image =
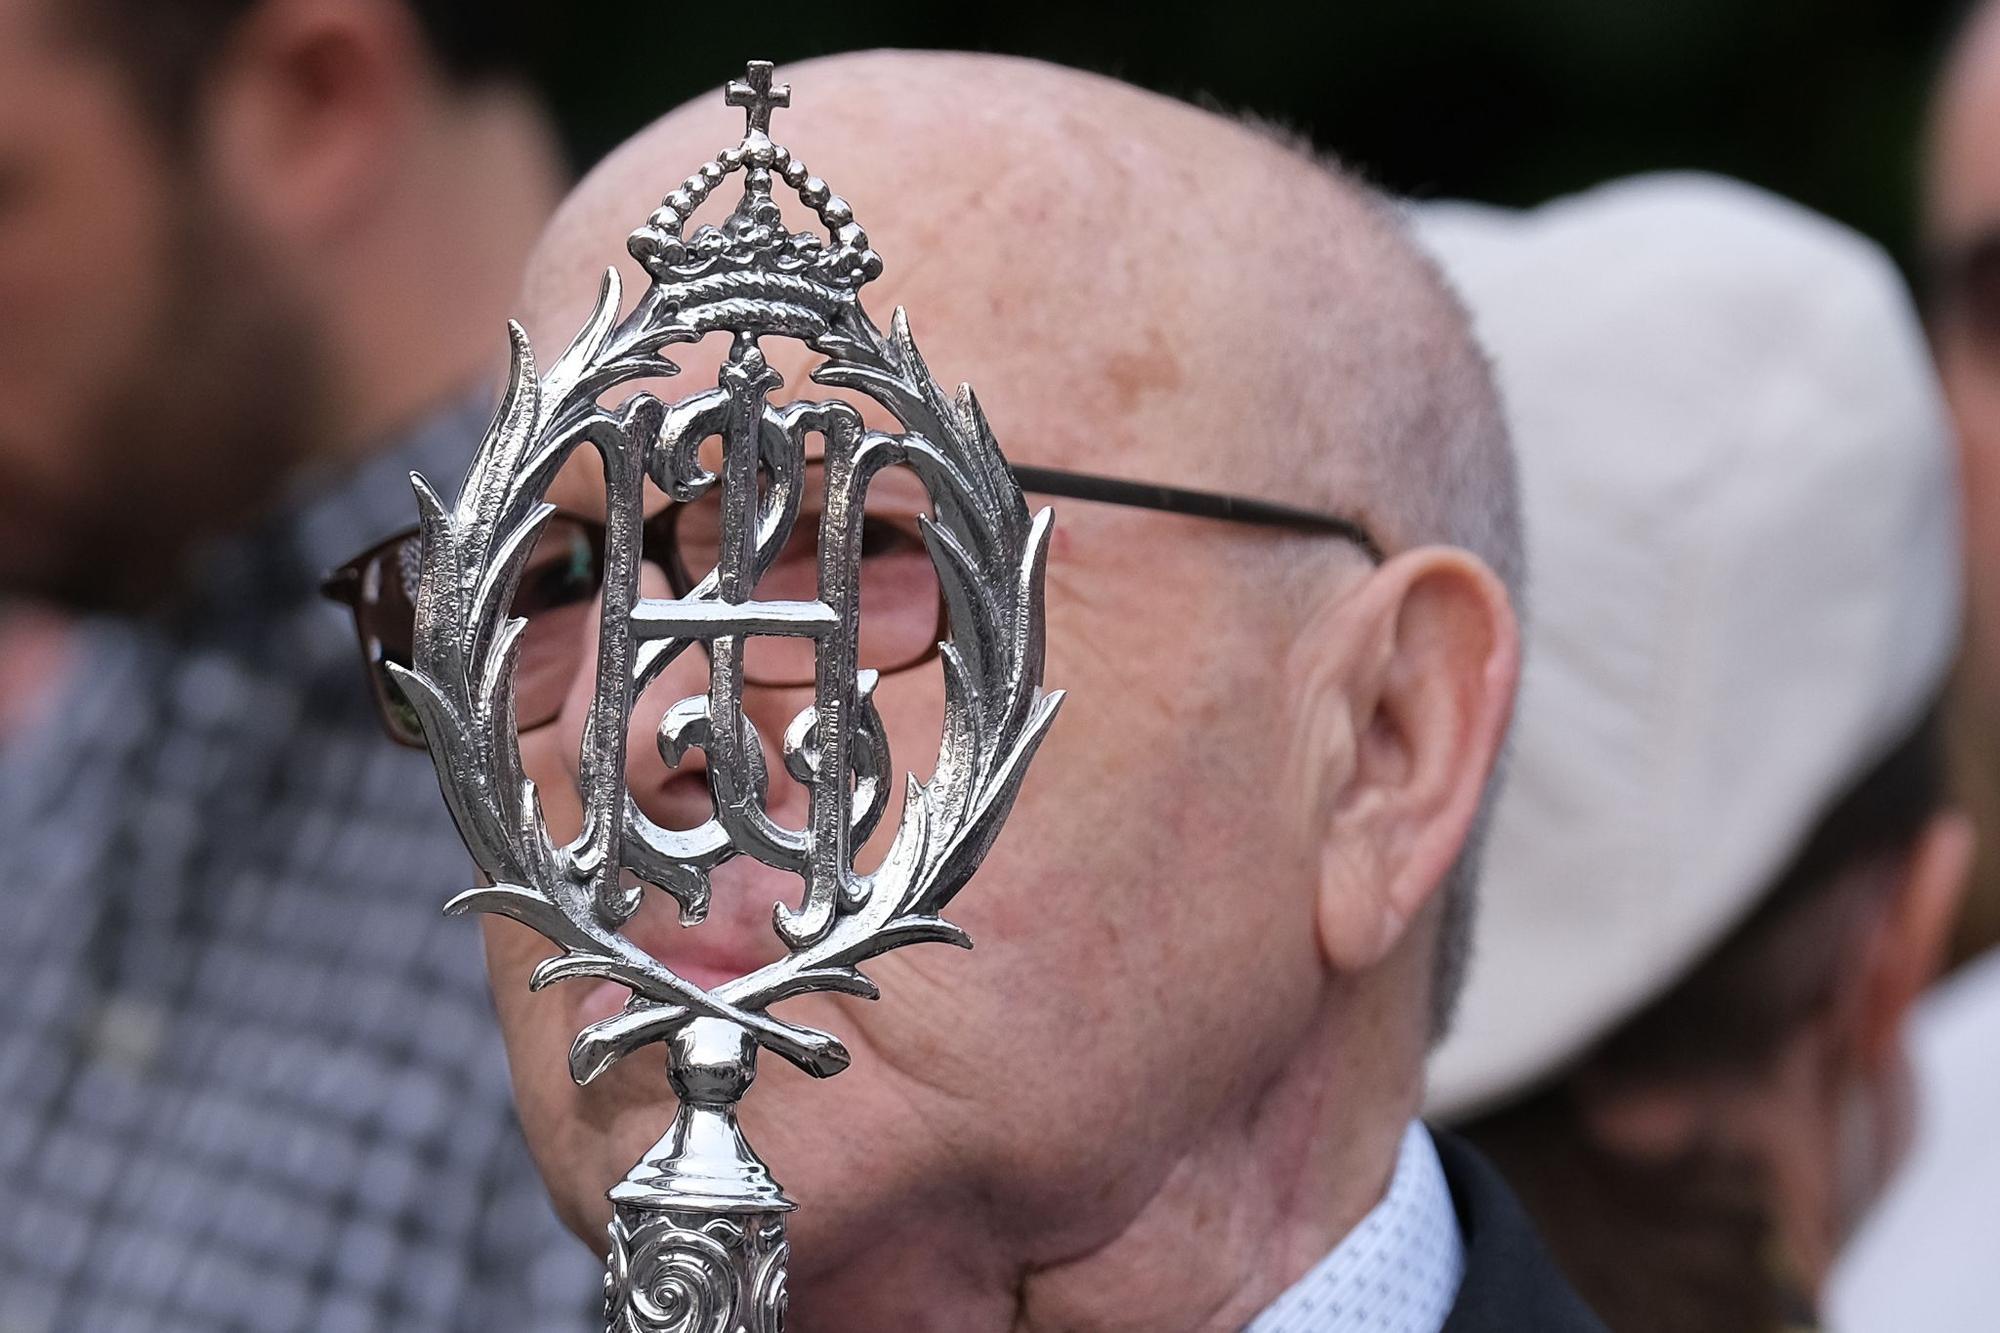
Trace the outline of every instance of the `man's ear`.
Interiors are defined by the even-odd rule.
[[[200,105],[204,167],[221,201],[257,234],[296,247],[328,240],[391,182],[398,141],[413,127],[428,80],[429,59],[423,35],[408,5],[391,0],[265,0],[238,24],[206,83]]]
[[[1322,950],[1331,965],[1350,972],[1367,969],[1389,954],[1429,902],[1463,849],[1504,739],[1519,673],[1519,630],[1508,595],[1498,577],[1478,558],[1459,548],[1437,546],[1400,553],[1314,618],[1294,646],[1288,675],[1309,702],[1298,745],[1320,866],[1315,918]]]
[[[1871,1071],[1880,1071],[1901,1057],[1903,1027],[1917,1000],[1939,973],[1969,879],[1976,839],[1969,816],[1955,808],[1933,816],[1914,844],[1863,955],[1859,1022],[1860,1056]]]

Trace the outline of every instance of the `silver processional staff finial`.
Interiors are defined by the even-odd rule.
[[[932,379],[899,309],[885,335],[861,308],[860,291],[883,267],[849,205],[768,134],[772,110],[791,101],[769,62],[753,61],[724,96],[746,112],[747,133],[674,188],[627,243],[651,281],[628,312],[616,269],[607,270],[596,309],[567,350],[542,372],[517,324],[509,387],[454,505],[415,477],[424,538],[411,669],[391,668],[423,727],[450,811],[488,883],[455,897],[449,909],[498,912],[533,927],[559,947],[531,983],[608,978],[632,991],[625,1007],[579,1032],[569,1055],[572,1077],[586,1084],[628,1053],[663,1042],[679,1106],[672,1126],[613,1191],[605,1317],[613,1333],[778,1333],[786,1306],[789,1201],[743,1136],[735,1113],[764,1048],[821,1078],[838,1073],[851,1059],[837,1036],[767,1012],[811,990],[876,997],[861,963],[920,941],[971,943],[942,913],[986,855],[1061,698],[1043,691],[1042,589],[1052,516],[1030,513],[969,386],[947,396]],[[522,768],[511,684],[526,621],[512,615],[515,594],[549,507],[543,497],[569,454],[587,446],[602,459],[607,517],[595,684],[576,774],[585,815],[574,839],[554,841]],[[932,506],[918,525],[934,576],[945,723],[931,778],[909,778],[893,840],[874,871],[856,870],[854,857],[887,814],[895,767],[874,695],[880,673],[859,655],[863,514],[872,478],[889,467],[914,473]],[[648,891],[669,895],[689,929],[706,918],[712,870],[739,854],[799,876],[799,902],[771,904],[782,959],[704,990],[622,933]],[[712,815],[692,830],[656,824],[626,790],[626,744],[634,701],[691,647],[708,657],[708,689],[667,708],[653,740],[670,763],[702,750]],[[780,639],[811,655],[812,700],[784,725],[776,759],[811,798],[803,827],[782,825],[770,810],[766,745],[745,706],[747,645]],[[722,537],[678,597],[640,596],[645,487],[649,479],[677,505],[714,504]],[[769,401],[781,384],[757,344],[764,337],[798,340],[820,358],[809,380],[870,398],[902,426],[896,433],[868,429],[854,403],[838,398]],[[718,331],[735,335],[716,384],[668,405],[644,391],[607,406],[613,388],[677,371],[663,353]],[[817,525],[811,598],[758,598],[758,585],[804,521]],[[721,226],[685,227],[721,183],[742,172],[745,193]],[[772,193],[782,180],[825,230],[791,232]],[[818,515],[802,511],[807,437],[820,440]]]

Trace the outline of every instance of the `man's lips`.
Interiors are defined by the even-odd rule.
[[[640,910],[622,931],[628,940],[689,982],[709,990],[784,957],[784,949],[771,927],[771,906],[783,896],[796,897],[798,878],[744,859],[728,863],[713,873],[711,913],[704,923],[691,927],[680,925],[677,904],[659,890],[648,888]],[[623,1007],[631,992],[618,982],[606,981],[574,988],[578,1027],[612,1016]]]

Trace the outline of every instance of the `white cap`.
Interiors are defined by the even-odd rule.
[[[1845,228],[1763,192],[1718,178],[1667,174],[1624,181],[1523,213],[1449,203],[1416,208],[1416,231],[1461,292],[1495,366],[1519,458],[1529,560],[1525,665],[1507,772],[1484,860],[1473,959],[1456,1027],[1431,1060],[1428,1114],[1450,1120],[1531,1090],[1689,972],[1754,907],[1832,801],[1907,732],[1940,688],[1956,645],[1959,603],[1956,483],[1952,445],[1921,333],[1898,273],[1878,248]]]

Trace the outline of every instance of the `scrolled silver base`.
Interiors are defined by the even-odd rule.
[[[606,1333],[782,1333],[787,1297],[786,1214],[795,1208],[742,1135],[735,1108],[755,1077],[756,1044],[743,1029],[720,1019],[697,1018],[676,1033],[670,1044],[669,1080],[680,1102],[674,1125],[608,1195],[614,1207],[605,1286]]]
[[[611,1250],[606,1281],[606,1333],[781,1333],[785,1319],[788,1250],[784,1212],[720,1216],[619,1206],[610,1227]]]

